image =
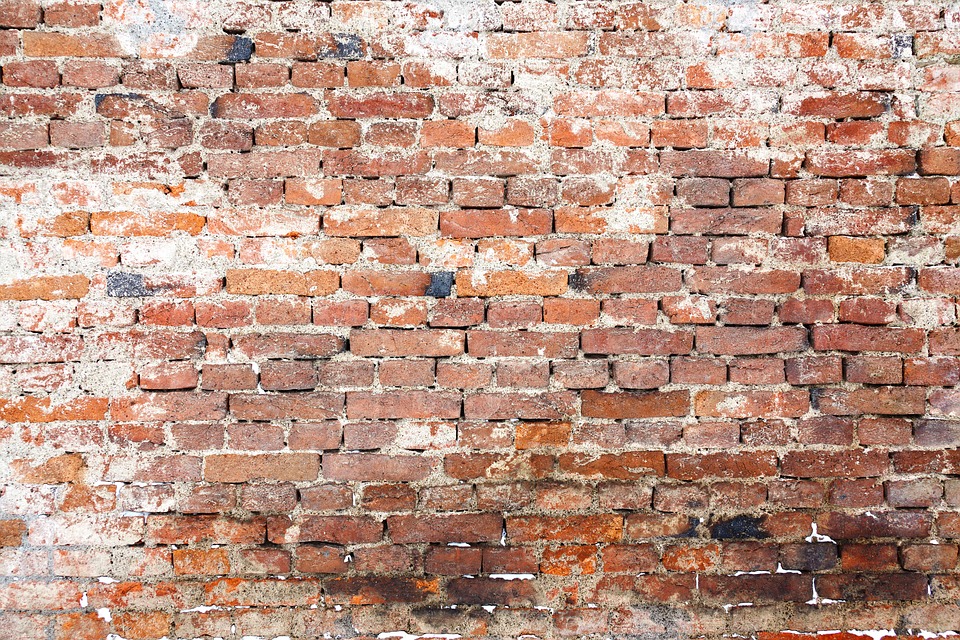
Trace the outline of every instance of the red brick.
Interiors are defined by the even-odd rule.
[[[52,88],[60,85],[60,75],[55,62],[51,61],[31,61],[27,62],[11,62],[2,66],[3,84],[15,87]]]
[[[960,174],[960,149],[954,148],[934,148],[922,150],[919,156],[920,162],[919,173],[922,175],[956,175]]]
[[[924,335],[922,330],[906,328],[893,328],[867,327],[851,325],[835,325],[833,326],[818,326],[813,329],[812,340],[814,348],[818,350],[865,351],[890,351],[904,353],[917,353],[923,346]]]
[[[344,149],[359,146],[361,129],[357,122],[348,120],[333,120],[331,121],[322,121],[311,124],[309,130],[308,139],[311,144],[323,147],[328,147]]]
[[[832,415],[858,415],[864,413],[871,413],[887,415],[920,414],[924,412],[924,395],[916,388],[879,387],[858,389],[850,391],[833,389],[818,390],[816,401],[821,412]]]
[[[316,480],[319,467],[319,457],[315,454],[280,454],[244,455],[224,454],[206,456],[204,477],[209,481],[228,482],[245,482],[251,479],[260,478],[291,481],[302,480]]]
[[[644,264],[647,260],[650,246],[645,242],[601,238],[594,243],[592,259],[595,264]],[[659,261],[669,261],[659,257],[652,258]]]
[[[705,576],[700,588],[704,598],[708,601],[718,602],[729,600],[756,602],[806,602],[812,592],[812,577],[797,575],[742,575],[738,576]]]
[[[354,418],[460,418],[460,397],[458,393],[405,391],[376,393],[364,392],[347,392],[347,417]]]
[[[915,155],[912,151],[897,150],[869,151],[865,150],[848,152],[824,151],[808,152],[806,162],[807,169],[815,175],[831,177],[849,177],[875,175],[902,175],[911,173],[916,168]]]
[[[702,353],[710,353],[724,355],[733,355],[774,353],[802,351],[807,347],[807,334],[805,329],[792,327],[770,328],[701,327],[700,327],[696,331],[696,347]]]
[[[328,542],[336,544],[352,544],[376,542],[380,541],[383,530],[383,524],[370,517],[337,515],[327,516],[304,515],[295,520],[282,516],[271,517],[267,521],[267,539],[276,544],[311,542]]]
[[[371,117],[394,118],[423,118],[428,116],[434,111],[434,97],[425,94],[408,92],[409,93],[391,93],[369,94],[363,97],[355,97],[351,95],[330,95],[327,100],[327,107],[332,115],[339,118],[366,118]]]
[[[797,417],[806,414],[810,405],[808,392],[799,390],[781,392],[771,391],[733,391],[729,392],[713,391],[705,391],[697,394],[694,401],[695,413],[699,416],[738,418],[758,417],[772,415]]]
[[[674,268],[653,266],[630,266],[624,267],[579,268],[574,276],[574,288],[595,294],[642,293],[677,291],[681,288],[681,273]]]
[[[662,355],[685,354],[693,349],[693,333],[688,331],[669,331],[654,329],[639,330],[627,329],[589,329],[582,332],[581,347],[586,354],[617,354]]]
[[[469,419],[481,418],[486,419],[557,419],[573,415],[575,394],[568,392],[550,392],[536,395],[516,393],[495,393],[468,395],[464,401],[464,415]]]
[[[291,84],[296,87],[319,88],[333,88],[345,86],[345,68],[340,64],[325,62],[302,62],[298,61],[293,63],[291,74]]]
[[[481,549],[467,549],[444,547],[428,547],[424,562],[424,572],[428,574],[453,575],[474,575],[480,573],[482,557]]]
[[[523,295],[554,296],[563,294],[567,289],[567,277],[564,272],[552,271],[530,274],[514,271],[496,271],[492,272],[458,271],[456,275],[456,283],[459,295],[467,297],[490,297],[506,295]]]
[[[494,235],[522,236],[541,235],[551,232],[552,216],[548,210],[538,209],[521,209],[519,210],[467,210],[442,213],[440,217],[440,230],[443,235],[458,238],[479,238]]]
[[[444,465],[444,470],[447,475],[462,480],[484,478],[496,478],[503,479],[518,475],[522,477],[542,477],[553,468],[553,456],[525,453],[516,455],[488,453],[478,453],[476,454],[449,454],[445,456]]]
[[[660,165],[662,170],[670,175],[677,176],[736,178],[758,176],[764,176],[769,170],[769,161],[753,157],[749,153],[706,150],[692,150],[690,151],[666,151],[661,154]]]
[[[320,358],[332,356],[340,352],[343,347],[343,339],[337,336],[328,334],[315,334],[278,332],[265,334],[248,333],[235,338],[232,343],[233,349],[249,358],[257,359],[266,358]]]
[[[507,517],[506,524],[507,540],[514,542],[537,542],[543,539],[548,539],[559,542],[569,542],[587,544],[602,542],[618,542],[623,534],[623,520],[620,515],[550,517],[544,516],[523,516]]]
[[[487,39],[486,47],[488,55],[492,58],[525,58],[529,57],[546,58],[565,58],[585,55],[587,51],[587,41],[586,34],[574,32],[536,32],[527,33],[495,34]]]
[[[419,457],[407,456],[390,456],[375,454],[325,454],[323,460],[323,475],[329,480],[396,481],[412,481],[421,480],[429,474],[432,466],[430,460]]]
[[[564,454],[560,456],[559,461],[560,469],[565,472],[592,478],[627,480],[636,480],[649,475],[663,475],[665,471],[665,465],[663,455],[658,452],[633,451],[622,454],[605,454],[598,456],[587,454]]]
[[[214,117],[233,119],[308,117],[318,112],[317,102],[310,96],[303,94],[288,94],[280,95],[258,94],[229,93],[218,98],[211,106],[211,111]]]
[[[801,97],[788,96],[784,98],[788,105],[785,110],[789,114],[805,117],[821,117],[833,119],[854,118],[866,118],[880,116],[886,109],[882,94],[869,92],[853,93],[831,92],[819,92]],[[839,49],[841,44],[835,43]]]
[[[746,453],[722,453],[703,455],[667,454],[667,476],[683,480],[697,480],[710,477],[731,478],[749,478],[775,475],[777,470],[777,455],[770,451],[757,451]]]
[[[730,202],[730,181],[718,178],[683,178],[677,182],[677,194],[688,206],[728,206]]]
[[[462,332],[451,330],[426,330],[408,331],[384,329],[380,330],[353,330],[350,335],[351,352],[360,356],[426,356],[435,357],[456,355],[464,352],[464,337]]]
[[[607,393],[587,390],[582,393],[582,411],[585,416],[612,418],[643,418],[688,415],[691,397],[687,391],[647,392],[617,392]]]
[[[800,287],[800,273],[784,270],[744,270],[725,267],[697,267],[687,275],[688,284],[693,291],[701,293],[736,293],[740,294],[793,293]]]
[[[471,543],[500,541],[503,524],[502,518],[495,514],[457,514],[444,516],[414,515],[391,516],[387,520],[387,529],[394,541],[400,543],[423,542],[439,543],[460,542]]]
[[[41,7],[39,2],[18,0],[5,0],[0,6],[0,25],[13,28],[34,28],[38,26],[41,16]]]
[[[473,147],[475,143],[475,128],[467,123],[453,120],[442,120],[440,121],[427,121],[423,123],[421,130],[421,144],[425,147],[437,147],[466,148]]]
[[[277,420],[293,418],[306,419],[318,419],[335,417],[341,413],[344,403],[343,393],[314,392],[306,393],[274,395],[258,394],[235,394],[230,397],[231,412],[236,418],[251,420]]]

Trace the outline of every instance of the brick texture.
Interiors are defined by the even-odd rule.
[[[0,639],[291,638],[728,638],[852,640],[866,628],[922,638],[960,629],[960,7],[954,0],[791,1],[633,0],[0,0]]]

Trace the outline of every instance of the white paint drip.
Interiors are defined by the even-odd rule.
[[[816,523],[812,523],[812,534],[804,539],[808,542],[830,542],[836,544],[834,540],[828,536],[820,534],[818,532]]]
[[[187,609],[181,610],[181,613],[188,613],[192,612],[205,613],[214,610],[222,610],[222,608],[217,606],[205,606],[201,605],[191,609]]]
[[[431,638],[451,640],[462,637],[460,634],[433,634],[415,635],[407,633],[403,631],[391,631],[378,634],[377,638],[383,639],[392,638],[396,638],[399,640],[414,640]]]
[[[896,631],[892,629],[864,630],[858,630],[852,629],[847,632],[853,635],[868,636],[874,640],[879,640],[884,637],[891,636],[896,637]]]

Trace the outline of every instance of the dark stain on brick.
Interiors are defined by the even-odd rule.
[[[359,58],[363,56],[362,46],[362,42],[359,36],[352,34],[333,34],[336,50],[330,57],[343,58]]]
[[[436,581],[404,577],[376,576],[357,576],[332,579],[325,584],[325,591],[335,602],[366,603],[370,604],[387,603],[409,603],[422,602],[436,590]]]
[[[529,606],[538,604],[540,599],[533,580],[506,580],[483,577],[475,578],[456,578],[450,581],[447,586],[449,602],[460,604],[522,606]]]
[[[688,517],[688,528],[682,533],[673,537],[682,538],[693,538],[697,537],[697,528],[701,522],[699,518],[693,517]]]
[[[920,217],[919,206],[915,205],[910,205],[910,216],[908,220],[909,225],[913,227],[919,225],[920,221]]]
[[[236,37],[226,56],[226,62],[246,62],[250,60],[253,52],[253,40],[245,37]]]
[[[450,296],[454,280],[454,272],[433,272],[429,275],[431,279],[429,287],[425,290],[425,295],[431,297],[442,298]]]
[[[582,291],[588,286],[588,280],[586,274],[579,270],[568,275],[568,287],[575,290]]]
[[[731,519],[717,522],[711,525],[711,537],[715,539],[756,539],[769,537],[769,534],[762,529],[762,518],[747,516],[737,516]]]
[[[893,57],[899,59],[912,57],[914,53],[914,36],[907,34],[895,34],[891,37],[893,53]]]
[[[823,543],[790,544],[781,546],[781,553],[780,557],[782,566],[787,570],[816,571],[828,570],[835,567],[837,562],[837,545],[829,542]]]
[[[121,272],[107,274],[107,295],[111,297],[145,297],[152,296],[153,292],[144,286],[144,276],[140,274]]]
[[[109,94],[96,94],[94,97],[94,101],[96,110],[99,111],[102,104],[106,98],[111,97],[124,98],[130,100],[143,100],[145,99],[143,95],[135,93],[111,93]]]

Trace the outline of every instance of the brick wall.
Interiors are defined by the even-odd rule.
[[[815,638],[817,630],[890,629],[904,636],[960,629],[960,324],[960,3],[937,1],[522,1],[108,0],[0,0],[0,639],[86,639],[404,637],[438,633],[491,638]]]

